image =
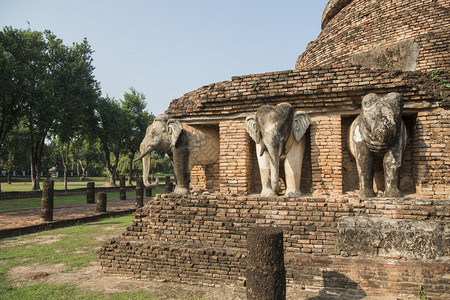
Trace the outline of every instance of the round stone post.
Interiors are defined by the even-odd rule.
[[[172,191],[173,186],[170,180],[170,176],[166,176],[165,181],[165,193],[171,193]]]
[[[95,182],[88,182],[87,185],[87,189],[86,200],[87,204],[94,204],[95,202]]]
[[[152,195],[152,188],[150,187],[145,187],[145,196],[147,197],[151,197]]]
[[[52,221],[53,219],[53,212],[54,196],[53,198],[54,192],[54,181],[52,180],[44,180],[43,185],[42,197],[41,206],[41,220],[44,221]]]
[[[284,264],[283,239],[283,230],[271,227],[257,227],[249,230],[247,234],[247,243],[248,253],[246,274],[247,284],[247,300],[256,299],[260,300],[279,299],[286,299],[286,274]]]
[[[143,205],[144,195],[144,190],[143,179],[141,178],[137,178],[136,183],[136,206],[139,208],[145,206]]]
[[[119,199],[122,200],[126,200],[126,193],[125,180],[125,176],[121,176],[119,177],[120,183],[120,190]]]
[[[97,212],[106,212],[107,200],[107,194],[102,192],[98,192],[97,197],[97,209],[96,207]]]

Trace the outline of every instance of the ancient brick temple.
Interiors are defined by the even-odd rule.
[[[100,252],[100,260],[105,272],[145,278],[163,278],[176,281],[219,284],[224,282],[242,284],[245,280],[246,231],[253,226],[275,226],[283,228],[285,236],[286,263],[288,283],[308,289],[353,290],[367,295],[388,292],[394,295],[408,294],[415,295],[419,286],[424,285],[429,295],[442,299],[450,297],[449,233],[450,163],[449,77],[450,73],[450,0],[368,0],[330,0],[323,13],[321,33],[298,58],[294,70],[272,72],[234,77],[230,80],[202,87],[172,101],[166,113],[186,124],[214,128],[220,140],[220,159],[215,165],[194,167],[191,176],[191,188],[200,194],[187,196],[164,195],[156,197],[150,204],[137,211],[133,223],[122,236],[107,243]],[[403,120],[406,126],[408,138],[402,165],[400,186],[404,197],[395,199],[382,198],[383,172],[380,162],[375,163],[375,185],[380,197],[365,199],[357,198],[358,180],[355,163],[349,152],[347,144],[349,126],[359,113],[363,96],[369,93],[386,94],[390,92],[400,92],[404,102]],[[263,104],[275,104],[287,102],[310,115],[312,122],[306,134],[307,142],[302,173],[302,197],[291,199],[281,197],[263,198],[257,195],[261,188],[254,143],[244,128],[245,118]]]

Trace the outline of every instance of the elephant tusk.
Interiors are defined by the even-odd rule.
[[[153,150],[150,146],[150,148],[148,150],[143,153],[137,158],[132,161],[134,162],[138,161],[140,160]]]
[[[261,143],[261,147],[260,154],[258,155],[263,156],[264,152],[268,151],[267,150],[267,148],[265,144],[263,143]]]

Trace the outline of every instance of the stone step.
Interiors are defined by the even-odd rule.
[[[99,260],[103,270],[107,273],[115,275],[126,276],[142,279],[153,279],[166,281],[187,282],[206,285],[235,284],[245,282],[245,259],[247,255],[247,249],[235,248],[212,247],[201,245],[164,242],[149,240],[132,240],[124,238],[116,238],[106,242],[98,253]]]

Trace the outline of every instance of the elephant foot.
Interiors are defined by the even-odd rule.
[[[360,190],[359,193],[359,197],[362,198],[369,198],[376,197],[376,193],[372,190]]]
[[[184,188],[182,187],[176,186],[174,191],[173,193],[181,195],[186,195],[190,194],[190,190],[188,188]]]
[[[268,188],[263,188],[260,195],[263,197],[272,197],[276,196],[275,192],[272,189]]]
[[[383,196],[386,198],[398,198],[402,197],[401,191],[399,189],[395,188],[391,188],[391,189],[385,191]]]
[[[301,196],[301,192],[297,190],[287,190],[285,196],[283,197],[290,198],[297,198]]]

